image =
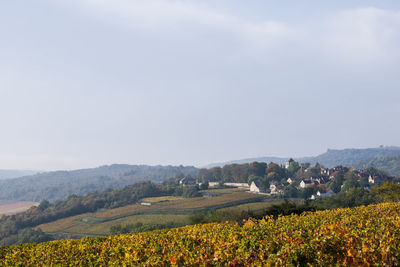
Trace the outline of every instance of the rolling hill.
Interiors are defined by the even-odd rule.
[[[196,176],[199,170],[194,167],[172,166],[156,166],[115,164],[96,168],[68,171],[60,171],[40,173],[33,175],[16,178],[12,179],[0,180],[0,200],[31,201],[37,202],[46,199],[53,201],[59,199],[64,199],[72,194],[82,195],[94,191],[101,191],[108,188],[117,189],[127,185],[146,180],[150,180],[156,183],[162,182],[168,178],[180,173]],[[346,149],[340,150],[328,149],[328,151],[318,156],[295,158],[298,162],[308,162],[312,164],[319,163],[326,167],[333,167],[338,165],[342,165],[361,169],[369,167],[374,167],[384,170],[390,175],[400,176],[400,147],[380,147],[378,148],[356,149]],[[227,164],[238,163],[248,163],[256,161],[263,162],[274,162],[282,165],[289,158],[269,157],[258,157],[213,164],[206,166],[209,168],[216,166],[223,166]]]
[[[347,149],[339,150],[329,149],[326,153],[313,157],[306,157],[297,159],[298,161],[303,162],[308,162],[312,164],[319,163],[327,167],[332,167],[340,165],[347,166],[351,166],[356,163],[363,160],[375,158],[384,157],[391,155],[400,155],[400,147],[381,147],[379,148],[353,149]]]
[[[44,199],[51,201],[62,199],[74,194],[81,195],[96,191],[102,191],[109,188],[114,189],[119,189],[123,187],[137,182],[150,180],[156,183],[161,183],[169,177],[174,176],[181,173],[196,176],[198,171],[196,167],[172,166],[158,166],[113,164],[96,168],[75,170],[71,171],[59,171],[40,173],[33,175],[12,179],[0,180],[0,200],[30,201],[39,202]]]
[[[362,169],[370,167],[373,167],[377,169],[382,170],[391,175],[396,176],[400,176],[400,154],[393,154],[395,155],[391,155],[382,157],[370,158],[351,164],[351,166],[358,169]]]
[[[392,175],[400,175],[400,161],[396,161],[400,156],[400,147],[389,147],[369,148],[363,149],[345,149],[339,150],[333,149],[329,149],[324,153],[316,156],[293,158],[300,163],[308,162],[312,164],[319,163],[326,167],[332,167],[340,165],[358,168],[361,169],[369,167],[376,167],[385,171]],[[248,163],[256,161],[261,162],[274,162],[278,164],[284,164],[290,157],[258,157],[256,158],[250,158],[220,163],[211,164],[206,166],[208,168],[236,163]]]

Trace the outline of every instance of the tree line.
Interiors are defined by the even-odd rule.
[[[171,195],[187,197],[192,197],[199,196],[199,186],[193,186],[184,187],[167,185],[157,185],[149,181],[130,185],[118,190],[109,189],[102,192],[93,192],[84,196],[72,195],[65,200],[60,200],[53,203],[46,200],[42,200],[39,206],[31,208],[24,212],[13,215],[3,216],[0,219],[0,245],[8,245],[20,242],[22,233],[25,237],[30,234],[33,240],[36,236],[38,240],[46,240],[50,237],[44,235],[44,233],[31,229],[27,232],[24,230],[41,224],[76,215],[89,212],[94,212],[102,208],[111,209],[121,207],[139,202],[143,198],[150,197]]]

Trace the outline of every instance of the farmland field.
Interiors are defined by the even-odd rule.
[[[254,211],[258,211],[267,209],[269,207],[274,204],[279,204],[283,202],[280,200],[276,200],[272,201],[267,201],[251,203],[243,204],[231,207],[223,208],[219,210],[225,211],[229,211],[238,210],[245,211],[249,210]]]
[[[169,201],[177,200],[181,200],[185,198],[182,197],[170,196],[163,196],[159,197],[155,197],[143,198],[142,201],[143,202],[153,203]]]
[[[36,202],[24,202],[8,203],[4,201],[0,206],[0,215],[10,215],[26,211],[27,210],[31,207],[33,206],[37,206],[40,204]]]
[[[219,209],[246,204],[247,203],[258,202],[262,201],[265,197],[255,194],[251,194],[240,189],[215,189],[215,197],[205,197],[185,198],[166,196],[168,197],[160,197],[146,198],[141,201],[151,203],[150,207],[138,204],[134,204],[118,208],[108,210],[104,210],[94,213],[86,213],[61,219],[48,223],[42,224],[36,227],[48,233],[90,235],[106,235],[110,234],[110,227],[116,225],[123,225],[135,223],[152,224],[163,224],[173,223],[177,225],[184,225],[189,223],[189,216],[193,213],[210,209]],[[267,206],[271,204],[267,203],[256,207],[258,208]],[[214,190],[207,190],[207,193],[214,192]],[[251,206],[245,206],[247,210]]]
[[[169,223],[172,223],[180,225],[185,225],[189,224],[189,215],[177,214],[144,214],[142,215],[135,215],[122,218],[110,221],[107,221],[91,225],[89,224],[84,224],[76,225],[70,228],[68,228],[66,232],[74,233],[78,234],[97,235],[109,235],[111,234],[110,230],[111,226],[119,224],[123,225],[139,223],[152,225],[156,224],[160,224],[165,225]]]

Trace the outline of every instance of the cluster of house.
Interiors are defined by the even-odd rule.
[[[316,199],[322,197],[326,197],[335,194],[333,191],[324,187],[325,184],[334,179],[337,174],[344,174],[350,170],[349,168],[342,166],[339,166],[331,168],[321,168],[320,176],[313,176],[308,179],[301,179],[289,178],[285,181],[289,184],[291,184],[296,181],[300,181],[298,188],[305,188],[310,187],[315,185],[317,186],[321,185],[316,193],[311,196],[311,199]],[[270,183],[269,188],[264,187],[256,181],[253,181],[250,186],[250,192],[261,194],[266,194],[270,195],[279,194],[282,192],[277,187],[278,183],[274,182]],[[378,175],[372,175],[364,170],[355,170],[354,175],[360,180],[367,177],[369,184],[380,184],[384,181],[387,181],[393,179],[393,177],[389,177]],[[304,168],[304,172],[311,171],[312,167]],[[286,163],[286,168],[289,168],[289,163]]]
[[[308,179],[303,179],[289,178],[285,181],[289,184],[292,184],[294,182],[299,182],[298,188],[305,188],[310,187],[316,185],[319,189],[315,194],[311,196],[311,200],[312,199],[329,196],[335,193],[331,190],[325,189],[324,185],[330,181],[334,179],[337,174],[344,174],[350,170],[349,168],[342,166],[339,166],[331,168],[325,168],[321,167],[320,175],[312,177]],[[278,182],[271,182],[268,188],[266,188],[261,184],[257,181],[253,181],[250,186],[246,183],[224,183],[223,185],[227,186],[243,188],[249,188],[249,192],[253,193],[271,195],[275,195],[283,192],[277,187],[279,186]],[[355,170],[354,173],[359,180],[364,178],[368,179],[369,184],[379,184],[385,181],[390,180],[394,177],[385,177],[378,175],[372,175],[364,170]],[[195,178],[189,177],[185,177],[179,181],[179,184],[184,186],[187,185],[191,185],[200,184]],[[210,187],[218,186],[221,183],[217,182],[209,182]],[[306,173],[312,170],[312,167],[305,167],[301,166]],[[288,161],[285,165],[287,169],[290,165],[290,161]]]

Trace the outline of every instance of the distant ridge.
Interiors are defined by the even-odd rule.
[[[400,147],[392,146],[385,147],[371,148],[360,149],[356,149],[352,148],[348,149],[329,149],[324,153],[316,156],[306,157],[301,157],[297,158],[293,157],[293,159],[302,163],[307,162],[312,164],[319,163],[326,167],[332,167],[340,165],[347,166],[358,166],[357,162],[368,160],[370,161],[375,158],[379,158],[396,155],[400,155]],[[225,166],[223,165],[238,163],[236,164],[255,162],[253,161],[266,162],[274,162],[278,164],[283,164],[291,157],[256,157],[254,158],[249,158],[229,161],[221,163],[216,163],[207,165],[206,168],[210,168],[219,166],[220,167]],[[366,166],[365,162],[362,166]]]
[[[395,154],[391,155],[387,155],[389,156],[371,158],[360,161],[353,164],[351,166],[358,169],[364,169],[369,167],[373,167],[384,171],[391,175],[395,176],[400,177],[400,154]]]
[[[279,164],[283,164],[290,158],[278,157],[256,157],[252,158],[248,158],[237,160],[227,161],[225,162],[213,163],[203,166],[203,168],[223,167],[224,165],[235,164],[239,164],[255,162],[255,161],[260,162],[268,162],[266,163],[273,162]]]
[[[95,168],[83,169],[68,171],[56,171],[39,173],[34,175],[26,176],[12,179],[0,180],[0,200],[34,201],[39,202],[44,199],[51,201],[60,200],[64,199],[74,194],[81,195],[96,191],[102,191],[106,189],[119,189],[127,185],[133,184],[138,182],[150,180],[155,183],[160,183],[172,176],[179,174],[189,174],[193,176],[197,175],[198,169],[191,166],[156,166],[138,165],[115,164],[102,166]]]
[[[298,158],[297,160],[301,162],[309,162],[312,164],[319,163],[327,167],[333,167],[339,165],[350,166],[357,162],[368,159],[387,156],[392,155],[400,154],[400,147],[391,146],[387,147],[370,148],[360,149],[341,149],[343,150],[335,149],[329,149],[324,153],[315,157],[310,157]]]

